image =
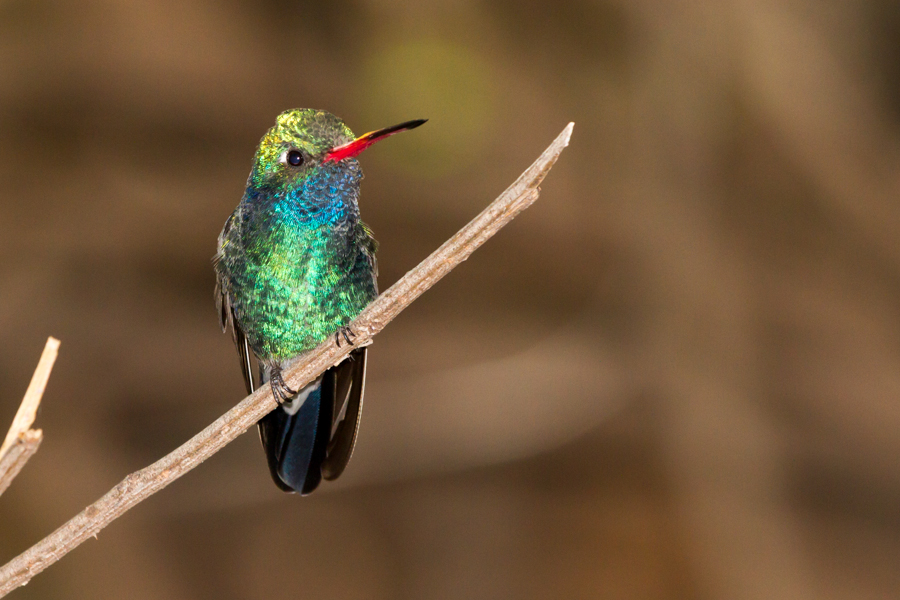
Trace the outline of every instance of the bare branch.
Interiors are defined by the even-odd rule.
[[[268,386],[263,386],[173,452],[151,465],[128,476],[105,495],[50,535],[0,569],[0,597],[29,582],[32,577],[59,559],[135,505],[174,481],[227,445],[277,406]],[[481,245],[537,199],[541,182],[569,142],[574,124],[570,123],[540,157],[505,191],[478,216],[427,258],[376,299],[351,325],[357,336],[354,341],[357,346],[366,344],[404,309]],[[353,348],[347,345],[339,347],[330,340],[301,357],[285,371],[285,380],[293,389],[300,389],[328,368],[340,362]]]
[[[12,424],[0,449],[0,495],[6,490],[28,460],[37,450],[42,438],[41,430],[30,430],[33,423],[57,355],[60,344],[59,340],[49,337],[25,395],[15,416]]]

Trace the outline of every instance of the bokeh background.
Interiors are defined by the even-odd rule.
[[[0,428],[11,420],[48,334],[64,342],[37,424],[46,434],[40,451],[0,501],[0,562],[8,561],[124,478],[180,444],[244,397],[232,342],[216,327],[211,260],[220,227],[241,196],[255,144],[280,111],[294,107],[322,107],[342,117],[358,133],[414,118],[431,118],[426,126],[377,146],[363,155],[362,213],[380,239],[381,287],[386,288],[483,208],[523,170],[570,120],[576,123],[573,141],[545,183],[541,200],[391,324],[371,348],[366,404],[357,452],[342,480],[305,499],[280,493],[270,481],[256,434],[251,432],[11,595],[15,598],[243,599],[370,598],[886,599],[900,597],[900,3],[886,0],[663,0],[476,1],[0,0]]]

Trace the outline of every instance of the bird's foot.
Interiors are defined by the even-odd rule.
[[[275,367],[271,369],[270,378],[270,385],[276,401],[279,405],[283,404],[291,400],[298,392],[289,387],[283,379],[282,372],[280,367]]]
[[[341,347],[341,336],[348,345],[353,345],[352,339],[355,339],[357,336],[348,325],[344,327],[342,327],[335,332],[335,342],[338,347]]]

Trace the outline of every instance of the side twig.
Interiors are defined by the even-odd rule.
[[[0,449],[0,495],[6,490],[28,460],[37,450],[42,440],[42,431],[29,429],[33,423],[51,372],[58,353],[60,341],[50,336],[47,341],[37,367],[11,426]]]
[[[263,386],[173,452],[151,465],[128,476],[105,495],[47,537],[0,569],[0,597],[29,582],[32,577],[58,560],[135,505],[174,481],[227,445],[277,406],[268,386]],[[541,182],[569,142],[574,124],[570,123],[540,157],[505,191],[478,216],[427,258],[376,299],[351,325],[356,334],[355,345],[365,345],[405,308],[537,199]],[[353,348],[347,345],[339,347],[329,340],[303,356],[285,372],[285,380],[293,389],[301,389],[326,369],[344,359]]]

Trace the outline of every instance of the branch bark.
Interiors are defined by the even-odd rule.
[[[0,458],[0,495],[3,494],[33,454],[37,451],[42,439],[42,430],[29,430],[18,435],[12,444]]]
[[[0,597],[21,586],[135,505],[179,478],[228,444],[277,406],[269,386],[263,386],[187,442],[155,463],[128,476],[105,495],[47,537],[0,569]],[[356,335],[355,346],[365,345],[404,309],[538,198],[540,184],[569,142],[574,124],[570,123],[536,161],[508,188],[477,217],[369,305],[351,325]],[[285,370],[285,381],[294,389],[300,389],[328,368],[344,359],[353,348],[345,344],[339,347],[330,339],[303,356]]]
[[[29,429],[33,423],[51,372],[57,356],[60,342],[51,336],[46,343],[40,359],[27,390],[4,441],[0,448],[0,496],[5,491],[24,466],[27,461],[37,450],[42,439],[42,431]]]

